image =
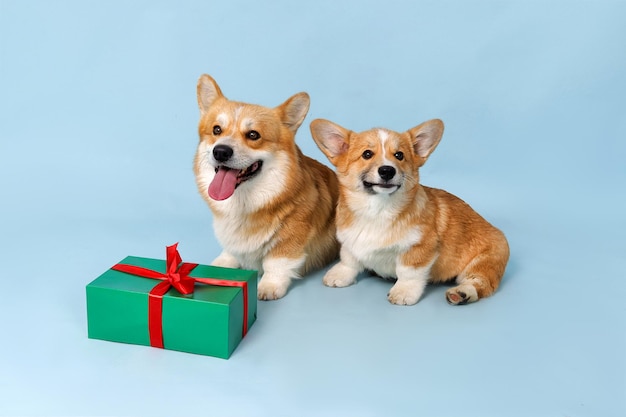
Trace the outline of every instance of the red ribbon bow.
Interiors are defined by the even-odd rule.
[[[123,264],[116,264],[111,269],[133,275],[154,279],[163,280],[150,290],[148,307],[150,346],[163,348],[162,313],[162,299],[172,286],[183,295],[193,294],[196,282],[212,285],[220,286],[241,287],[243,291],[244,305],[242,337],[246,335],[248,326],[248,287],[246,281],[233,281],[211,278],[193,278],[188,275],[199,264],[191,263],[182,263],[182,259],[177,249],[178,243],[166,247],[166,274],[138,266]]]

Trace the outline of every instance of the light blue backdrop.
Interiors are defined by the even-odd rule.
[[[0,306],[0,415],[311,416],[626,416],[626,282],[626,199],[626,3],[622,1],[219,1],[0,1],[0,240],[2,295]],[[220,252],[212,233],[210,213],[197,193],[190,166],[197,140],[196,80],[203,71],[213,75],[229,98],[274,106],[298,91],[308,91],[313,105],[297,140],[304,152],[326,162],[311,140],[307,123],[320,116],[358,131],[379,125],[402,131],[435,116],[446,122],[445,137],[421,173],[423,182],[458,194],[508,235],[513,253],[499,293],[470,306],[452,307],[445,304],[443,287],[432,287],[415,307],[391,307],[385,296],[390,284],[363,276],[356,286],[340,290],[322,287],[322,271],[305,278],[281,301],[260,303],[259,319],[230,361],[87,339],[84,285],[126,255],[163,257],[165,245],[178,241],[185,260],[207,263]]]

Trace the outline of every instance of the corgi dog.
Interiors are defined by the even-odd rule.
[[[307,114],[310,100],[306,93],[296,94],[279,106],[273,108],[233,101],[226,98],[213,78],[203,74],[197,84],[197,98],[201,115],[199,123],[199,141],[194,161],[194,171],[198,190],[212,211],[215,234],[224,251],[211,263],[216,266],[257,270],[261,273],[257,297],[262,300],[279,299],[286,294],[292,279],[298,278],[337,259],[339,250],[334,222],[338,192],[338,183],[335,173],[328,167],[304,155],[295,143],[295,134]]]
[[[443,190],[422,186],[419,182],[419,170],[440,141],[444,128],[443,122],[436,119],[425,122],[403,133],[380,128],[355,133],[327,120],[317,119],[312,122],[310,128],[315,142],[336,168],[340,186],[336,223],[338,238],[341,244],[340,261],[325,274],[322,282],[329,287],[344,287],[355,283],[358,274],[366,269],[384,278],[397,279],[388,294],[388,300],[393,304],[412,305],[418,302],[427,283],[442,283],[454,281],[456,285],[446,291],[446,300],[453,305],[465,304],[491,295],[499,285],[509,258],[509,247],[504,234],[485,220],[461,199]]]

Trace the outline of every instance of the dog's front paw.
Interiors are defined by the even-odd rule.
[[[390,303],[398,305],[413,305],[417,303],[421,296],[423,292],[423,285],[418,283],[404,282],[398,281],[391,289],[388,295],[388,299]]]
[[[290,280],[270,280],[266,278],[262,278],[259,283],[258,288],[257,296],[259,300],[274,300],[279,299],[285,296],[287,292],[288,288],[290,284]]]
[[[230,254],[226,252],[222,252],[217,258],[215,258],[211,264],[213,266],[228,268],[240,268],[240,263],[235,257]]]
[[[323,279],[323,285],[330,287],[346,287],[355,283],[359,271],[355,271],[351,268],[339,263],[329,270],[325,275]]]

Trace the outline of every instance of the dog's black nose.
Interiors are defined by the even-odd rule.
[[[216,161],[221,162],[225,162],[229,160],[232,156],[233,154],[233,150],[231,147],[224,145],[218,145],[213,148],[213,155]]]
[[[394,167],[390,166],[380,166],[378,170],[379,175],[383,180],[388,181],[392,179],[395,175],[396,174],[396,170]]]

